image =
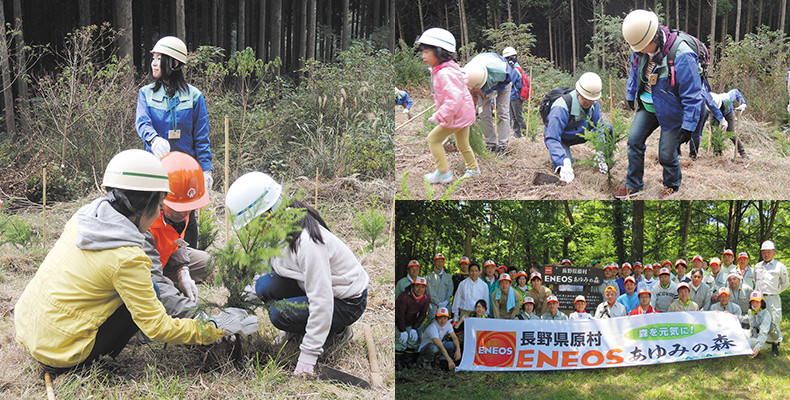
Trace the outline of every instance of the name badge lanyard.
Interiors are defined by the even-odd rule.
[[[172,121],[172,129],[168,133],[168,139],[180,139],[180,131],[177,125],[177,111],[174,103],[174,99],[171,98],[169,101],[169,110],[171,115]]]

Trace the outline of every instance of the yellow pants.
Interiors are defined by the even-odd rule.
[[[474,154],[469,142],[470,127],[456,128],[449,128],[438,125],[429,133],[427,138],[429,147],[437,165],[437,169],[441,172],[447,171],[449,167],[445,152],[442,143],[445,138],[455,133],[456,143],[457,147],[465,161],[467,169],[477,170],[478,166]]]

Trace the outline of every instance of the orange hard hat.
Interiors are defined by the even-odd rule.
[[[201,208],[209,204],[209,195],[205,188],[204,174],[197,161],[191,156],[181,152],[171,152],[161,159],[162,163],[167,171],[171,191],[164,200],[164,204],[175,211],[180,212],[190,211]]]

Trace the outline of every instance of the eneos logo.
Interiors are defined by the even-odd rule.
[[[477,342],[475,358],[473,364],[490,367],[509,367],[513,365],[515,360],[516,346],[516,332],[486,331],[477,331]]]

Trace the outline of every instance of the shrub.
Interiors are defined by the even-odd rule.
[[[410,47],[401,39],[399,41],[398,48],[392,58],[395,75],[395,85],[399,87],[410,87],[426,85],[430,84],[430,71],[422,61],[420,55],[417,51],[417,44]]]
[[[376,197],[372,195],[370,201],[365,210],[356,213],[356,220],[354,224],[355,229],[358,231],[361,238],[369,242],[369,249],[374,250],[376,246],[376,242],[381,234],[383,233],[387,223],[387,216],[379,210]]]

